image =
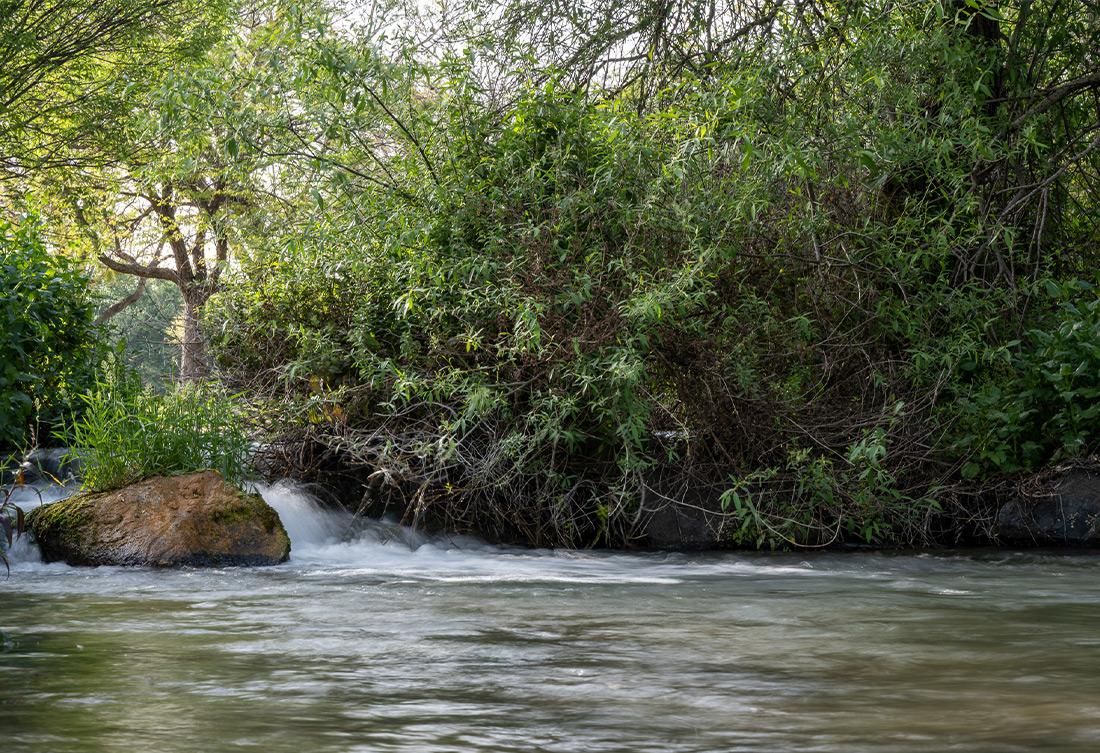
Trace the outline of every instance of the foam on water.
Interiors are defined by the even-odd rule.
[[[278,567],[264,569],[306,578],[329,577],[342,579],[376,578],[447,583],[644,584],[665,585],[680,583],[685,578],[785,576],[813,576],[821,573],[812,563],[795,558],[689,556],[684,554],[632,554],[588,551],[536,550],[490,544],[469,536],[431,535],[394,522],[357,518],[344,510],[325,506],[304,486],[287,480],[255,486],[255,490],[277,511],[292,542],[290,562]],[[36,546],[24,535],[10,551],[13,572],[57,573],[69,569],[61,564],[43,564]],[[52,486],[37,490],[19,489],[15,501],[26,510],[73,494],[76,488]],[[851,571],[852,577],[875,578],[881,574],[862,566]],[[233,573],[230,569],[210,573]],[[829,569],[834,578],[838,569]],[[117,573],[115,567],[103,571]]]
[[[292,542],[291,566],[299,568],[305,575],[320,574],[351,577],[376,575],[445,582],[614,582],[673,583],[677,581],[667,575],[648,572],[652,565],[630,558],[572,552],[564,553],[491,545],[469,536],[432,536],[392,521],[356,519],[349,513],[326,508],[303,487],[286,480],[269,486],[260,486],[256,489],[279,514]],[[633,561],[647,572],[635,572],[622,566]]]

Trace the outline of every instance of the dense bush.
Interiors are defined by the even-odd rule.
[[[0,451],[23,448],[33,439],[46,443],[62,420],[78,405],[77,396],[93,382],[95,366],[102,355],[100,335],[94,324],[95,306],[88,288],[88,282],[81,268],[64,257],[48,253],[34,222],[28,221],[15,227],[0,220],[0,334]]]
[[[1047,280],[1044,293],[1056,307],[1052,311],[1040,300],[1041,313],[1032,318],[1021,339],[1009,342],[993,353],[992,363],[982,370],[975,362],[961,365],[964,381],[967,372],[977,372],[981,378],[976,388],[962,396],[956,408],[959,414],[959,431],[954,449],[967,459],[961,474],[967,477],[1032,470],[1046,463],[1090,454],[1100,446],[1100,319],[1100,300],[1092,283],[1072,279],[1060,285]]]
[[[1032,294],[1047,281],[1071,280],[1095,260],[1094,195],[1061,161],[1080,153],[1079,171],[1095,170],[1095,157],[1049,138],[1054,111],[1033,108],[1021,114],[1009,89],[1037,85],[1018,70],[1007,79],[995,42],[975,33],[975,13],[946,16],[927,3],[871,4],[825,28],[828,43],[795,30],[771,40],[763,52],[698,69],[683,68],[659,94],[571,86],[553,70],[500,111],[486,109],[471,67],[455,60],[409,119],[432,138],[388,155],[389,186],[356,184],[336,169],[324,194],[315,188],[317,222],[272,237],[210,306],[207,327],[221,366],[232,380],[295,401],[281,429],[326,443],[411,490],[409,514],[539,543],[629,542],[637,532],[639,490],[655,477],[673,498],[694,486],[723,486],[732,542],[759,545],[927,540],[934,517],[951,513],[971,477],[1021,469],[1094,448],[1090,409],[1095,309],[1091,288],[1068,288],[1060,307]],[[344,57],[329,55],[345,96],[359,74]],[[1092,115],[1075,104],[1057,114],[1078,134]],[[1039,56],[1069,42],[1016,35]],[[1053,212],[1047,202],[1057,192],[1076,197]],[[1078,41],[1089,33],[1067,22],[1065,33]]]

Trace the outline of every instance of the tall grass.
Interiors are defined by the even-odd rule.
[[[68,442],[82,463],[83,488],[90,491],[114,489],[152,476],[178,474],[210,469],[217,470],[228,481],[239,484],[247,477],[250,467],[251,442],[240,418],[236,400],[217,384],[205,383],[184,386],[165,394],[157,394],[143,387],[133,375],[117,370],[84,398],[86,410],[68,429]]]

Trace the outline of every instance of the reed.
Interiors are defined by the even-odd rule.
[[[190,384],[160,395],[142,386],[135,376],[116,372],[84,397],[85,411],[68,428],[69,443],[81,463],[83,488],[92,492],[118,488],[152,476],[179,474],[211,469],[219,472],[228,481],[239,484],[250,474],[251,442],[240,415],[239,401],[214,382]]]

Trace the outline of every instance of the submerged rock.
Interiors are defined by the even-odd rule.
[[[995,535],[1000,543],[1023,546],[1063,545],[1087,547],[1100,546],[1100,466],[1090,463],[1078,463],[1059,467],[1034,478],[1022,487],[1018,495],[999,509],[995,524]]]
[[[63,483],[71,479],[79,477],[81,471],[79,458],[68,448],[38,448],[30,452],[24,459],[21,466],[24,483],[31,484],[44,482]]]
[[[188,566],[205,567],[278,564],[289,557],[290,541],[276,511],[257,495],[244,493],[212,471],[181,476],[152,478],[116,491],[81,495],[37,508],[29,514],[27,523],[46,561],[64,561],[71,565],[132,565],[162,567]]]

